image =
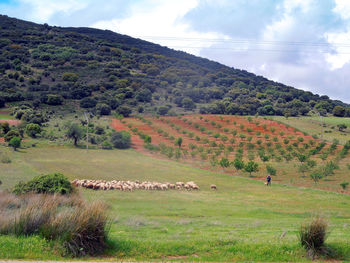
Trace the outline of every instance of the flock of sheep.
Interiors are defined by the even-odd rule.
[[[148,190],[167,190],[171,189],[184,190],[200,190],[199,186],[195,183],[191,181],[186,183],[182,182],[177,182],[174,184],[166,182],[167,183],[152,182],[148,181],[142,182],[138,181],[132,182],[134,181],[121,181],[115,180],[111,181],[99,180],[88,180],[84,179],[80,180],[76,179],[71,183],[78,187],[82,187],[90,189],[99,190],[111,190],[132,191],[137,189]],[[211,184],[211,189],[216,190],[216,186]]]

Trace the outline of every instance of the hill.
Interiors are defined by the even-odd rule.
[[[108,31],[89,28],[71,28],[53,27],[46,24],[41,25],[0,15],[0,108],[6,104],[17,104],[27,102],[28,106],[36,108],[59,105],[72,105],[72,112],[82,107],[103,115],[107,115],[114,111],[125,116],[135,113],[152,114],[198,113],[254,115],[286,115],[291,116],[304,115],[315,109],[323,114],[334,113],[338,116],[350,116],[350,107],[345,103],[278,83],[242,70],[231,68],[215,62],[138,39]]]

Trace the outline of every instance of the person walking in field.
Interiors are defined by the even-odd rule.
[[[270,185],[271,187],[271,177],[269,174],[266,178],[266,185],[269,186]]]

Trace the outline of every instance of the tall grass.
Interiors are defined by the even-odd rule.
[[[317,254],[325,254],[326,252],[325,241],[327,237],[328,231],[327,233],[328,224],[324,219],[320,217],[317,217],[313,219],[309,223],[302,225],[299,232],[299,239],[301,244],[307,251],[310,257],[314,258]]]
[[[0,234],[22,236],[39,235],[49,240],[57,240],[64,249],[65,253],[72,256],[93,255],[99,254],[103,252],[107,246],[106,242],[108,237],[109,227],[109,222],[106,210],[106,206],[100,202],[87,203],[76,195],[67,196],[55,195],[42,195],[29,194],[18,196],[8,193],[0,192]]]

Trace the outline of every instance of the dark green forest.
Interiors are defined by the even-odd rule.
[[[228,67],[219,63],[138,39],[108,31],[89,28],[66,28],[32,23],[0,15],[0,107],[25,105],[34,109],[60,105],[69,105],[76,110],[83,108],[100,115],[107,115],[115,113],[127,116],[132,114],[159,115],[186,113],[256,115],[279,115],[292,116],[305,115],[312,111],[319,112],[323,115],[350,116],[350,107],[345,103],[278,83],[242,70]]]

